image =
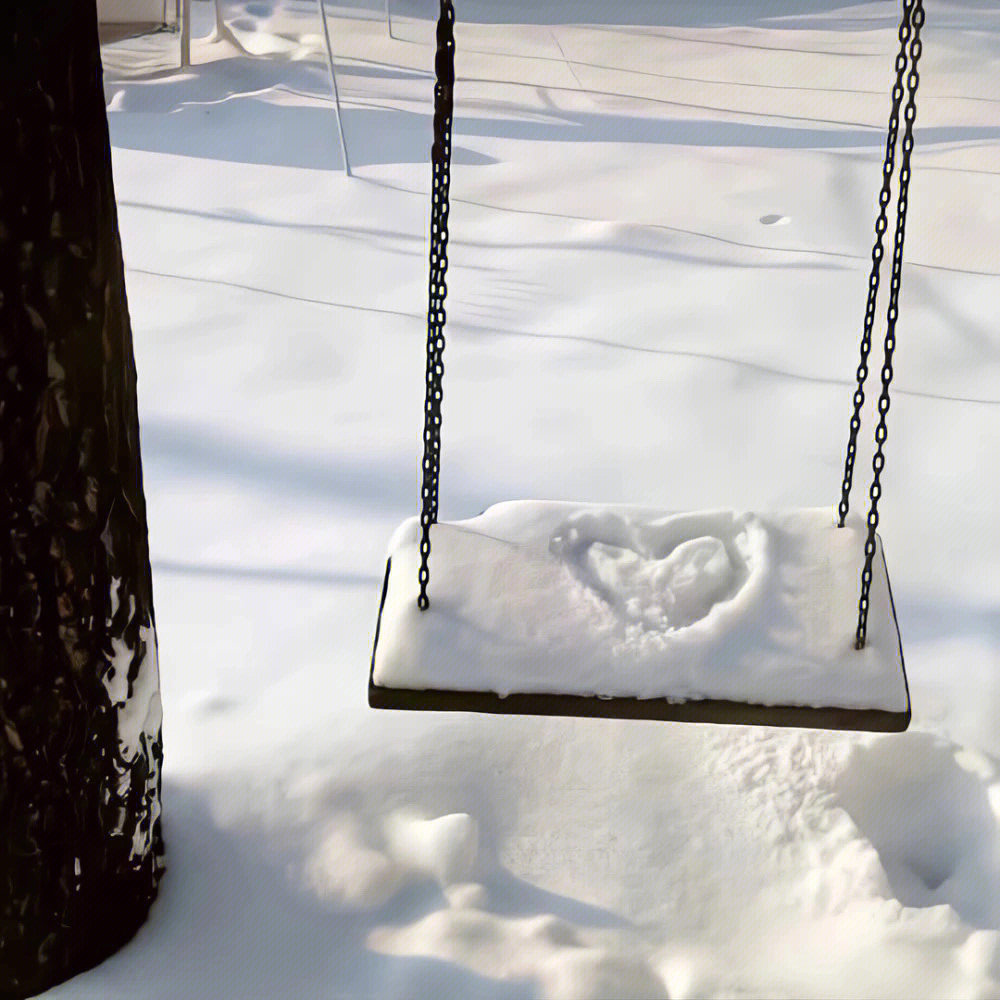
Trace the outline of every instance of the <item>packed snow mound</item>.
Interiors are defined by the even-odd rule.
[[[394,536],[374,669],[376,685],[409,689],[479,690],[505,694],[531,692],[685,700],[718,699],[768,705],[836,706],[905,712],[908,702],[896,626],[881,552],[876,552],[866,648],[854,649],[858,593],[864,556],[865,524],[859,517],[838,529],[831,508],[765,513],[722,511],[669,514],[652,510],[519,500],[496,506],[473,519],[431,527],[430,610],[417,610],[418,524],[408,520]]]
[[[544,1000],[599,1000],[611,996],[625,1000],[666,1000],[667,994],[662,979],[644,961],[596,947],[587,947],[568,924],[551,916],[508,918],[473,908],[455,907],[436,911],[410,926],[401,928],[379,927],[366,939],[369,947],[384,954],[419,956],[431,954],[473,969],[483,976],[504,980],[537,980]]]
[[[436,880],[444,890],[454,886],[458,899],[478,899],[478,893],[470,891],[469,879],[474,870],[478,848],[478,829],[475,820],[467,814],[454,814],[427,819],[409,809],[389,814],[377,843],[364,833],[355,817],[348,813],[333,816],[304,866],[304,886],[326,908],[337,910],[365,910],[380,907],[407,885],[428,878]]]

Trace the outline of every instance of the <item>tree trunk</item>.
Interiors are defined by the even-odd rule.
[[[144,920],[164,869],[160,823],[161,717],[146,521],[139,446],[135,372],[114,194],[94,0],[6,0],[0,13],[0,443],[0,998],[29,996],[99,962],[129,939]]]

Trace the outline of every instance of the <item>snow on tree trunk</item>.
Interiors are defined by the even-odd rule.
[[[113,186],[94,0],[11,0],[0,13],[0,438],[0,997],[26,997],[97,963],[128,940],[144,920],[164,869],[160,823],[161,713],[136,400],[136,379]]]

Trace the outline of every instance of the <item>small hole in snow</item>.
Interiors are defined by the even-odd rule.
[[[790,223],[791,219],[786,216],[778,214],[768,214],[760,217],[759,222],[764,225],[771,226],[786,225]]]

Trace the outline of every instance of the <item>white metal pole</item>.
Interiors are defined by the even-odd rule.
[[[191,64],[191,0],[182,0],[181,13],[180,38],[180,64],[181,68],[188,68]]]
[[[335,105],[338,131],[346,176],[352,177],[342,120],[338,86],[337,85],[333,55],[326,13],[324,4],[324,0],[318,0],[326,47],[331,84]]]

